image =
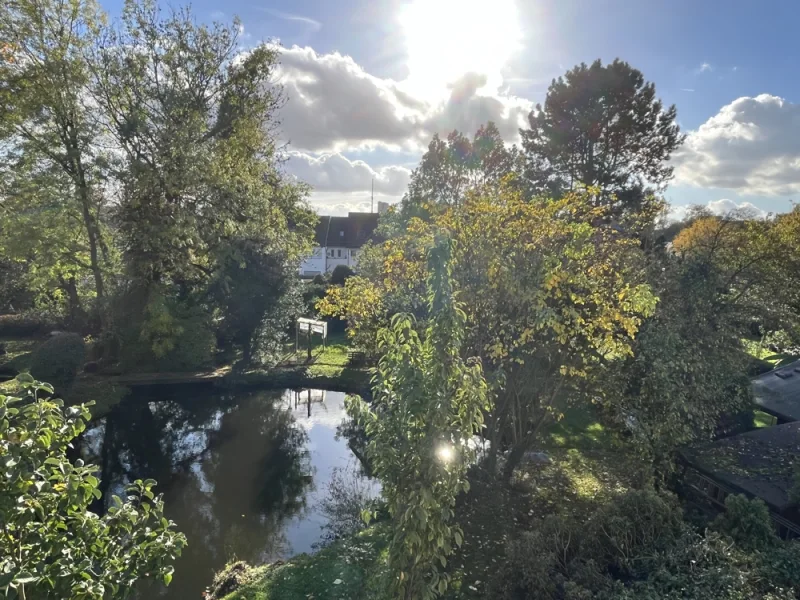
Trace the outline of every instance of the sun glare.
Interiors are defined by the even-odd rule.
[[[400,17],[406,40],[408,55],[409,81],[421,92],[431,93],[441,89],[467,72],[475,72],[489,76],[498,75],[503,66],[520,45],[521,35],[515,0],[415,0],[405,7]]]
[[[455,451],[452,445],[448,444],[441,444],[436,450],[436,454],[439,460],[444,463],[449,463],[453,461],[455,457]]]

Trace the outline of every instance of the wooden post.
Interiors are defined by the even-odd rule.
[[[309,387],[307,395],[307,402],[308,406],[307,410],[307,414],[310,419],[311,415],[311,390]]]
[[[307,334],[307,362],[311,363],[312,355],[312,336],[311,327],[309,326]]]

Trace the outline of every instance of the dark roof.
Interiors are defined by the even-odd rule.
[[[372,239],[377,225],[379,215],[375,213],[362,213],[350,212],[347,217],[327,216],[321,216],[316,229],[315,238],[317,246],[324,247],[334,247],[361,248],[368,240]]]
[[[793,483],[793,462],[800,454],[800,421],[771,427],[766,427],[683,450],[681,454],[690,465],[706,475],[736,490],[762,499],[775,510],[782,512],[790,507],[789,492]]]
[[[800,360],[785,366],[768,372],[757,377],[752,380],[752,387],[755,403],[765,411],[785,421],[800,421]]]

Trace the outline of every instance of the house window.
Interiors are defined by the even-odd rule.
[[[342,253],[341,249],[337,249],[337,257],[341,259]]]
[[[340,238],[343,238],[344,237],[344,233],[346,233],[342,230],[341,232],[340,230]]]

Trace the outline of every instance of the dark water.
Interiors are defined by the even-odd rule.
[[[333,470],[338,467],[353,469],[355,459],[345,439],[336,440],[337,427],[346,421],[343,393],[313,390],[309,405],[307,390],[302,392],[299,399],[293,391],[263,391],[252,393],[179,391],[169,396],[130,398],[107,417],[92,424],[83,437],[80,449],[85,458],[101,466],[106,506],[114,493],[121,493],[126,483],[138,478],[155,478],[158,482],[157,491],[164,494],[167,514],[187,537],[188,546],[175,566],[175,576],[169,588],[142,590],[139,596],[175,599],[200,599],[214,573],[233,557],[253,563],[286,558],[310,550],[321,537],[325,517],[319,512],[319,500],[325,496]]]

